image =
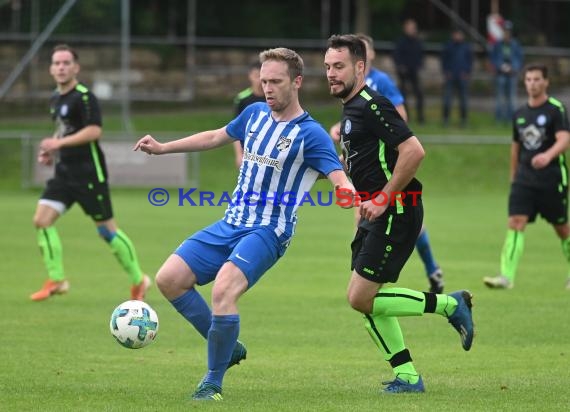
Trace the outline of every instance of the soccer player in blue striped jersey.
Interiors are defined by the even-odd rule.
[[[238,339],[240,324],[237,302],[284,253],[292,238],[297,220],[297,199],[310,189],[320,174],[325,175],[338,190],[353,194],[354,188],[344,172],[328,133],[300,106],[298,94],[303,78],[303,61],[297,53],[289,49],[277,48],[260,53],[261,69],[260,76],[267,103],[256,103],[249,106],[227,125],[219,129],[207,131],[166,143],[160,143],[148,135],[138,141],[134,148],[150,154],[158,154],[207,150],[239,140],[245,147],[237,184],[223,219],[192,235],[170,256],[158,271],[156,282],[162,293],[183,316],[208,340],[208,371],[191,397],[196,400],[222,400],[222,380],[227,369],[246,357],[245,347]],[[196,289],[196,285],[203,285],[213,281],[211,309]]]
[[[398,319],[402,316],[421,316],[425,313],[434,313],[446,318],[460,334],[463,348],[468,351],[471,347],[474,333],[471,311],[471,294],[467,291],[459,291],[448,295],[424,292],[403,288],[385,287],[385,283],[395,283],[414,248],[416,240],[422,226],[423,214],[421,195],[413,201],[389,202],[383,200],[383,196],[393,199],[395,195],[412,192],[421,193],[422,187],[415,174],[424,156],[423,147],[388,99],[368,87],[365,82],[366,52],[365,43],[355,35],[334,35],[329,40],[324,62],[331,95],[341,99],[343,106],[341,125],[341,144],[348,172],[357,191],[378,195],[359,204],[361,218],[352,245],[352,272],[346,296],[352,308],[364,315],[366,329],[386,361],[390,363],[396,379],[386,382],[385,393],[424,392],[424,385],[412,362],[411,355],[404,342]]]

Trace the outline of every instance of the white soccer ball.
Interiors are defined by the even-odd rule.
[[[110,321],[110,331],[119,344],[127,348],[136,349],[144,347],[153,342],[156,337],[159,327],[159,322],[157,314],[147,303],[137,300],[130,300],[122,303],[113,311]]]

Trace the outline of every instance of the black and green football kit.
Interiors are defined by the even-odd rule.
[[[570,130],[565,106],[555,98],[550,97],[539,107],[531,107],[527,104],[518,109],[513,116],[513,142],[518,142],[519,150],[517,166],[509,194],[508,209],[509,216],[523,215],[527,217],[529,223],[534,222],[538,213],[552,225],[560,225],[568,223],[568,173],[565,154],[561,153],[544,168],[536,169],[531,165],[533,157],[546,151],[556,143],[556,132]],[[488,287],[513,287],[519,262],[524,249],[525,237],[524,231],[512,229],[508,229],[501,254],[500,265],[500,277],[483,279]],[[570,263],[570,238],[561,240],[563,253]]]
[[[265,102],[266,100],[264,95],[259,96],[253,93],[252,87],[248,87],[240,92],[234,99],[235,113],[236,118],[245,108],[251,104],[258,102]]]
[[[470,294],[464,290],[450,295],[437,294],[396,287],[381,287],[373,297],[371,313],[364,313],[366,329],[384,358],[393,369],[396,379],[388,384],[385,392],[424,392],[423,382],[412,362],[411,354],[405,345],[398,317],[403,316],[421,316],[425,313],[434,313],[448,318],[453,327],[462,335],[462,344],[465,350],[470,350],[473,336],[473,330],[470,308]],[[382,190],[391,178],[398,159],[398,145],[414,136],[389,100],[365,86],[354,97],[344,104],[341,125],[341,144],[348,171],[356,190],[372,195]],[[401,202],[396,199],[381,216],[371,222],[362,217],[352,244],[352,259],[351,268],[363,278],[376,283],[396,282],[404,265],[413,251],[422,226],[423,210],[421,197],[422,185],[417,179],[413,178],[402,191]],[[389,200],[393,194],[386,194]]]
[[[57,154],[54,177],[49,180],[39,202],[47,205],[52,201],[64,204],[67,211],[75,202],[79,203],[85,213],[96,222],[103,222],[113,218],[113,213],[105,157],[97,140],[80,145],[61,148]],[[65,94],[55,91],[50,100],[50,112],[56,126],[55,136],[59,138],[74,134],[91,125],[102,126],[101,111],[96,97],[83,84],[77,84],[75,88]],[[140,285],[143,278],[134,246],[128,236],[118,228],[116,232],[109,231],[105,225],[98,225],[98,231],[101,236],[110,246],[113,253],[130,278],[132,285]],[[38,229],[38,241],[49,277],[55,281],[64,281],[62,247],[56,227],[52,226]]]
[[[556,143],[555,135],[559,131],[570,131],[567,113],[563,104],[550,96],[545,103],[537,107],[524,106],[518,109],[513,118],[513,141],[519,144],[518,163],[509,197],[509,216],[518,215],[528,216],[528,221],[533,223],[538,213],[551,224],[562,224],[568,222],[568,173],[565,154],[561,153],[545,167],[541,169],[535,169],[531,163],[533,157],[546,151]]]
[[[341,125],[341,145],[349,174],[357,191],[366,193],[372,196],[382,190],[392,175],[398,156],[397,146],[413,135],[390,101],[366,86],[349,101],[344,104]],[[414,249],[417,238],[422,226],[423,212],[421,197],[422,184],[414,177],[402,191],[405,195],[395,200],[391,194],[385,194],[386,201],[390,204],[384,214],[371,222],[361,218],[358,229],[352,244],[352,258],[351,269],[355,269],[364,278],[379,283],[396,282],[402,268]]]
[[[114,217],[110,198],[105,157],[97,140],[82,145],[60,148],[55,168],[55,176],[47,182],[47,187],[40,198],[62,202],[68,210],[75,202],[79,203],[83,210],[95,221],[104,221]],[[90,125],[102,126],[101,111],[96,97],[83,84],[78,84],[74,89],[63,95],[55,91],[50,100],[50,112],[56,126],[55,136],[64,137],[73,134]]]

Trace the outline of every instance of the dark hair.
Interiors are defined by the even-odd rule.
[[[530,63],[525,66],[524,71],[525,74],[530,71],[541,71],[542,74],[545,79],[548,79],[548,69],[546,65],[542,63],[538,62],[532,62],[534,63]]]
[[[362,60],[366,65],[366,47],[364,41],[360,39],[357,35],[351,34],[346,34],[344,35],[333,35],[328,39],[327,44],[327,48],[339,49],[345,47],[348,49],[354,63],[355,61]]]
[[[374,50],[374,41],[372,37],[366,34],[362,33],[356,33],[356,37],[363,41],[373,50]]]
[[[251,61],[250,62],[248,66],[249,71],[256,69],[259,70],[261,67],[261,63],[259,59],[255,59]]]
[[[52,57],[55,52],[62,51],[67,51],[71,53],[75,62],[79,62],[79,58],[77,53],[73,48],[66,44],[58,44],[53,48],[52,53]]]

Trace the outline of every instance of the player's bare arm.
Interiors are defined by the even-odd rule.
[[[146,135],[135,144],[133,150],[140,150],[148,154],[153,154],[157,155],[164,154],[173,153],[194,152],[212,149],[235,141],[235,139],[231,138],[226,131],[226,127],[202,132],[176,140],[164,143],[160,143],[150,135]]]
[[[102,128],[97,125],[89,125],[75,133],[64,137],[51,137],[43,139],[40,145],[41,150],[44,152],[51,153],[65,147],[79,146],[99,139],[102,134]]]
[[[570,144],[570,131],[562,130],[555,133],[556,143],[547,150],[534,156],[531,161],[532,166],[536,169],[541,169],[545,167],[554,159],[562,153],[566,151]]]
[[[396,111],[397,111],[405,122],[408,122],[408,117],[406,109],[404,104],[400,104],[396,106],[395,107]]]
[[[346,175],[344,171],[336,170],[331,172],[327,177],[334,187],[338,198],[337,202],[341,207],[346,208],[351,208],[354,203],[355,188]],[[339,198],[339,194],[343,196]]]
[[[340,129],[341,123],[339,122],[337,122],[330,128],[329,133],[334,143],[338,144],[339,142],[340,144]]]
[[[511,143],[510,165],[510,182],[514,181],[515,176],[517,168],[518,168],[518,160],[520,149],[520,143],[516,142]]]

